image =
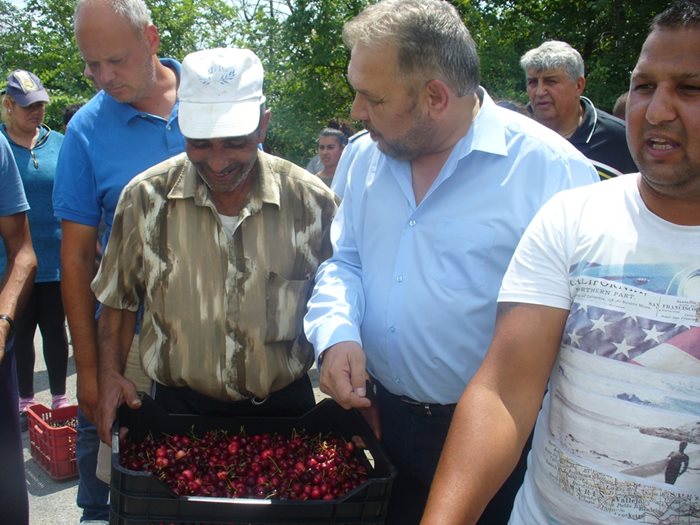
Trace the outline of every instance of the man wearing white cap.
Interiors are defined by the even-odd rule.
[[[156,382],[155,399],[167,412],[220,416],[249,414],[274,416],[302,414],[315,404],[307,372],[313,361],[313,351],[303,335],[301,323],[316,267],[332,253],[328,232],[336,207],[334,196],[320,180],[294,164],[260,151],[270,118],[262,91],[263,67],[254,53],[243,49],[211,49],[190,54],[184,59],[178,95],[180,128],[186,139],[186,151],[140,174],[126,186],[118,204],[109,245],[92,287],[104,308],[98,327],[100,393],[98,427],[102,441],[108,442],[117,407],[124,402],[136,409],[140,404],[133,384],[122,375],[139,303],[144,305],[139,349],[146,373]]]

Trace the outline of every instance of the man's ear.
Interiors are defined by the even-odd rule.
[[[160,44],[160,38],[158,30],[156,26],[152,24],[147,24],[144,30],[144,38],[148,45],[150,51],[152,55],[156,55],[158,52]]]
[[[271,115],[271,109],[266,109],[261,116],[260,122],[258,128],[258,142],[263,143],[265,139],[269,124]]]
[[[446,84],[442,81],[437,79],[433,79],[428,81],[423,89],[423,96],[430,114],[434,116],[438,116],[445,111],[449,104],[450,98],[453,94]]]
[[[576,83],[578,95],[581,96],[583,93],[585,88],[586,82],[585,77],[579,77]]]

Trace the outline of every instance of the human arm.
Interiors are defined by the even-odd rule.
[[[91,422],[95,422],[98,395],[97,384],[97,340],[95,314],[96,301],[90,285],[95,273],[95,252],[97,236],[97,228],[62,219],[62,236],[61,253],[62,275],[61,287],[66,315],[71,335],[77,374],[77,397],[81,411]]]
[[[304,324],[307,337],[314,347],[319,361],[321,391],[331,395],[343,408],[368,407],[370,403],[366,396],[365,386],[368,379],[365,355],[362,349],[359,330],[364,310],[364,296],[361,277],[362,267],[360,257],[355,244],[352,207],[353,198],[348,194],[346,200],[341,204],[331,226],[331,240],[333,247],[333,256],[319,267],[313,293],[308,303]]]
[[[124,309],[117,309],[103,305],[98,324],[98,380],[99,392],[97,418],[97,428],[101,441],[111,445],[111,428],[116,416],[116,412],[119,406],[125,402],[132,408],[139,408],[141,402],[136,390],[136,386],[123,375],[129,350],[134,336],[137,318],[137,312]]]
[[[28,221],[26,212],[22,212],[11,215],[0,217],[0,236],[3,240],[7,256],[7,266],[0,288],[0,312],[16,320],[30,293],[34,280],[37,264],[36,257],[32,245]],[[0,363],[5,355],[5,347],[11,328],[8,320],[0,320]]]
[[[560,308],[516,303],[500,303],[494,336],[486,357],[458,403],[431,489],[421,525],[475,524],[485,507],[515,466],[536,418],[552,367],[555,361],[568,311]]]

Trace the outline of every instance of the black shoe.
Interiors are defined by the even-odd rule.
[[[20,426],[21,432],[26,432],[28,429],[28,419],[27,412],[22,410],[19,414]]]

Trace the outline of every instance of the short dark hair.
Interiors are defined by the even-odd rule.
[[[663,28],[668,29],[691,28],[700,26],[700,0],[675,0],[667,9],[656,16],[652,21],[650,25],[650,31]]]

